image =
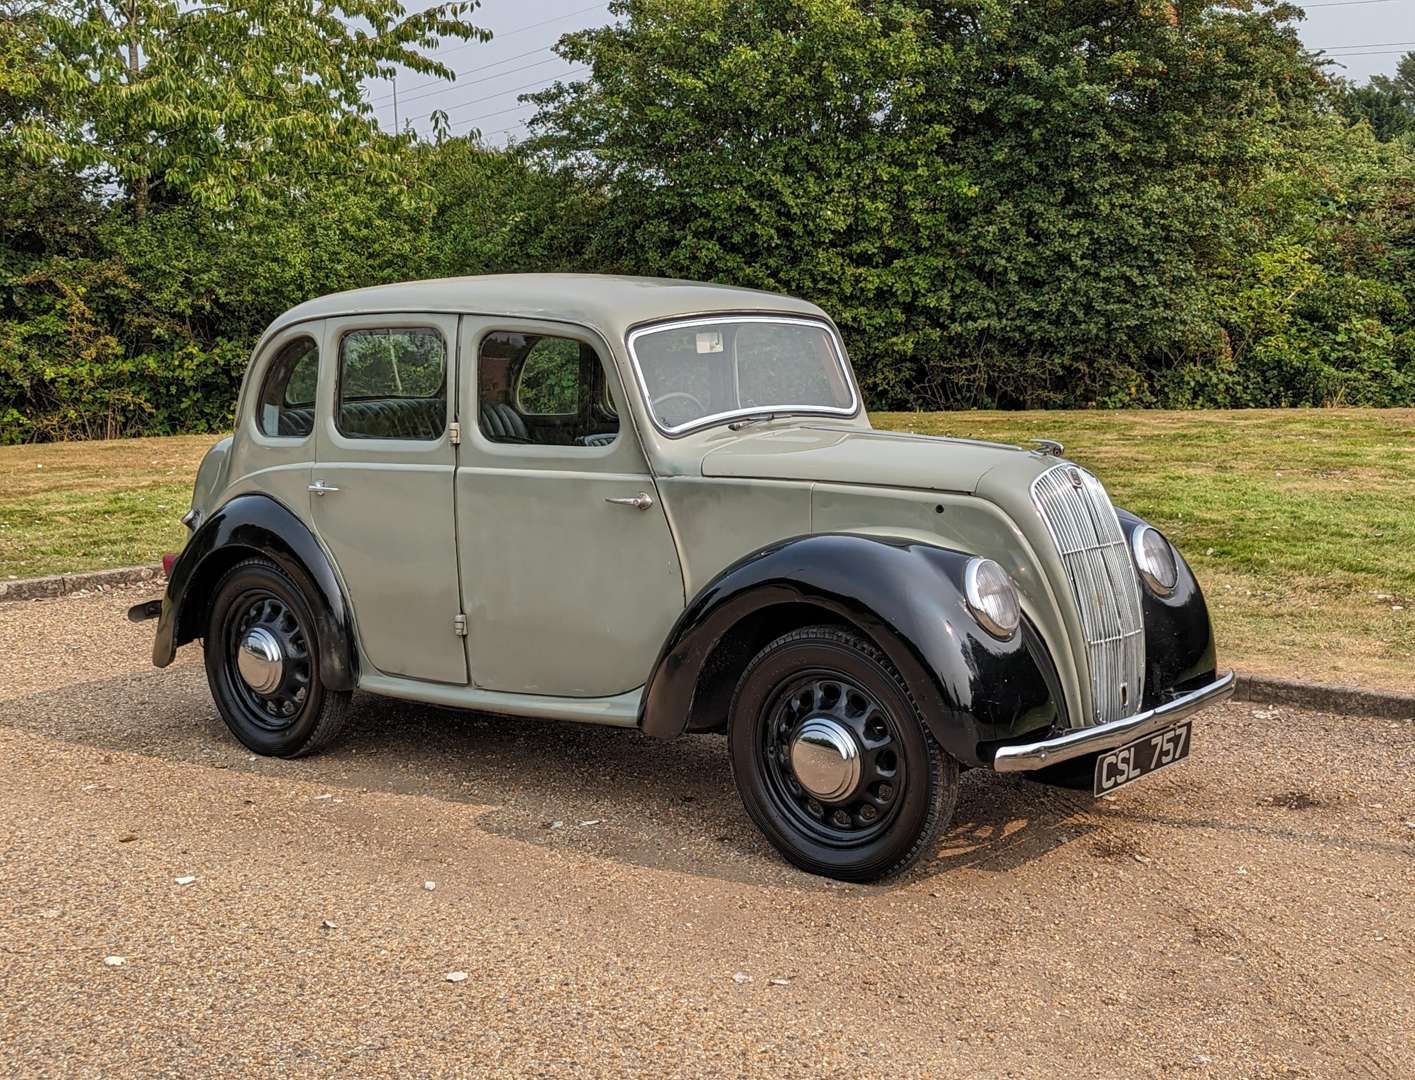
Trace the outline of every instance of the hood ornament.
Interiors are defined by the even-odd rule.
[[[1063,444],[1057,441],[1046,439],[1033,439],[1028,442],[1038,447],[1034,452],[1041,454],[1054,456],[1059,458],[1063,455],[1064,449]]]

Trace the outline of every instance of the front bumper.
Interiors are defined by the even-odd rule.
[[[1166,728],[1203,709],[1229,699],[1235,691],[1235,673],[1228,672],[1208,685],[1187,693],[1154,708],[1120,720],[1075,730],[1038,742],[1001,747],[996,753],[992,766],[996,772],[1010,773],[1036,770],[1087,755],[1116,748],[1141,737]]]

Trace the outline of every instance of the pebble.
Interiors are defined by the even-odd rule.
[[[106,966],[113,967],[123,966],[127,962],[125,957],[117,955],[109,955],[104,958],[103,962]]]
[[[451,971],[445,977],[446,982],[459,983],[465,981],[468,977],[466,972],[462,971]]]
[[[193,875],[184,875],[174,879],[174,883],[180,886],[187,886],[196,882],[197,878]]]

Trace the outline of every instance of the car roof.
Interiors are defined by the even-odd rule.
[[[506,274],[444,278],[384,285],[327,295],[298,305],[281,316],[268,332],[308,319],[350,315],[404,312],[459,312],[581,323],[617,338],[637,324],[696,314],[751,311],[827,318],[821,309],[803,300],[759,290],[665,278],[580,274]]]

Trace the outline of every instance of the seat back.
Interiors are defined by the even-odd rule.
[[[506,403],[494,401],[483,401],[480,407],[482,431],[492,440],[510,440],[524,442],[529,442],[529,433],[521,416]]]

